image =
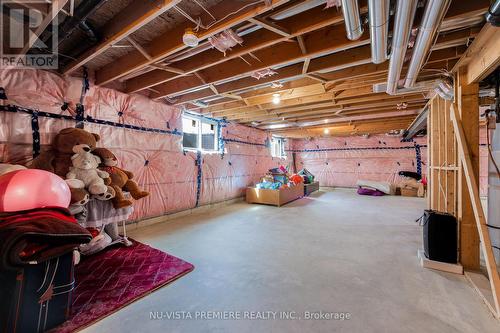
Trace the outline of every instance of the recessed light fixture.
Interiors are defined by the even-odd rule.
[[[277,105],[278,104],[281,102],[281,99],[279,94],[273,94],[273,96],[272,100],[273,104]]]

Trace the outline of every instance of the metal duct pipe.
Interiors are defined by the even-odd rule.
[[[94,30],[90,24],[87,20],[82,20],[78,25],[79,28],[87,35],[89,42],[93,43],[93,44],[98,42],[98,38]]]
[[[418,0],[398,0],[397,5],[392,42],[391,56],[390,58],[388,79],[386,92],[391,95],[395,94],[398,87],[398,83],[403,65],[409,39],[418,2]]]
[[[440,97],[446,100],[452,100],[453,98],[454,97],[447,94],[447,93],[442,90],[440,86],[437,86],[434,90]]]
[[[496,27],[500,27],[500,0],[498,0],[493,4],[491,5],[486,16],[486,20],[494,26]]]
[[[369,23],[370,29],[372,62],[376,64],[382,63],[387,60],[387,54],[388,34],[389,20],[390,0],[368,0]]]
[[[454,90],[452,82],[451,84],[448,80],[444,80],[440,82],[438,86],[446,95],[453,97],[454,93]]]
[[[451,3],[451,0],[428,0],[422,20],[422,21],[413,50],[413,52],[406,78],[404,86],[408,88],[414,85],[417,79],[418,74],[423,66],[427,56],[437,36],[440,25]]]
[[[361,22],[360,14],[357,0],[342,0],[341,2],[342,6],[342,10],[344,18],[346,29],[347,38],[350,40],[356,40],[360,38],[363,33],[363,28]]]
[[[76,28],[90,16],[105,3],[109,0],[87,0],[82,2],[75,10],[73,16],[67,16],[62,23],[58,26],[58,32],[59,44],[61,44],[65,39],[69,38]],[[52,41],[51,40],[53,36],[50,32],[45,31],[40,39],[44,41],[44,44],[51,45]],[[86,34],[88,31],[84,25],[82,28]]]

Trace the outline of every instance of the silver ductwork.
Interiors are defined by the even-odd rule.
[[[442,21],[451,3],[451,0],[429,0],[426,5],[420,28],[417,37],[413,50],[413,52],[406,78],[404,86],[408,88],[414,85],[417,79],[418,74],[423,66],[431,48],[435,41]]]
[[[358,0],[342,0],[341,2],[342,8],[346,29],[347,38],[350,40],[356,40],[360,38],[363,33],[363,29],[361,21],[358,3]]]
[[[449,80],[443,79],[438,84],[435,89],[434,89],[436,93],[444,99],[447,100],[453,100],[454,95],[454,91],[453,84]]]
[[[441,81],[435,80],[430,80],[424,81],[419,82],[410,88],[401,88],[396,90],[393,95],[402,95],[412,93],[426,93],[431,90],[435,89]],[[375,93],[379,93],[387,91],[387,83],[377,83],[372,86],[372,91]]]
[[[398,0],[397,5],[392,42],[391,56],[390,58],[388,79],[386,92],[392,95],[396,93],[402,69],[410,35],[417,6],[419,0]]]
[[[370,29],[372,63],[379,64],[385,62],[387,59],[387,54],[388,34],[389,20],[390,0],[368,0],[369,23]]]

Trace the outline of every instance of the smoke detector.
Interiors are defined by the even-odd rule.
[[[183,38],[183,43],[187,46],[191,47],[195,47],[198,46],[199,41],[198,37],[194,31],[190,28],[187,28],[184,33]]]

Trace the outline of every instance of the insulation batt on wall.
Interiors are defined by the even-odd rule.
[[[102,138],[98,145],[112,150],[123,167],[135,174],[134,180],[151,195],[134,203],[135,211],[131,219],[136,220],[193,208],[196,204],[198,167],[194,164],[197,158],[196,153],[182,151],[182,136],[141,131],[85,122],[85,129],[99,134]],[[263,144],[268,134],[263,131],[229,123],[222,131],[224,138],[259,144],[255,145],[227,141],[225,145],[226,152],[223,157],[219,154],[202,154],[202,174],[199,205],[203,205],[242,196],[245,188],[257,181],[268,169],[282,163],[275,158],[271,158],[269,151]],[[70,115],[81,94],[82,80],[77,78],[64,78],[45,71],[31,70],[9,70],[0,70],[0,86],[4,87],[10,104],[57,114]],[[182,131],[181,109],[152,101],[141,95],[129,95],[110,89],[92,85],[84,98],[85,115],[97,119],[157,129]],[[33,148],[30,114],[0,112],[0,146],[1,162],[27,164],[32,158]],[[39,117],[41,149],[48,149],[54,135],[63,128],[75,126],[76,121]],[[60,108],[65,101],[70,103],[70,110],[64,111]]]
[[[356,183],[359,179],[378,181],[398,182],[402,180],[398,175],[398,171],[417,171],[417,165],[415,144],[419,144],[421,148],[421,161],[426,164],[427,156],[426,142],[425,138],[417,138],[415,142],[400,142],[401,138],[382,135],[376,135],[365,138],[360,136],[346,137],[331,137],[308,140],[293,140],[293,149],[296,153],[296,162],[297,168],[306,168],[316,176],[322,186],[356,187]],[[427,174],[426,165],[422,166],[422,174]]]

